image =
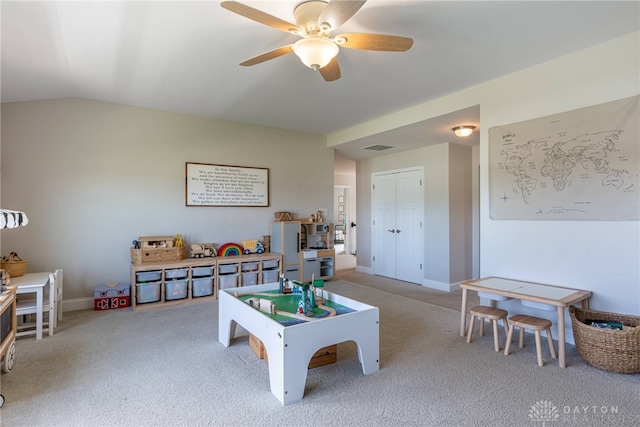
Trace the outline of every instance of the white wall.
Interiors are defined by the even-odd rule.
[[[620,99],[640,93],[640,33],[636,33],[571,54],[391,115],[344,131],[329,137],[330,141],[339,140],[344,134],[356,139],[368,135],[372,129],[403,125],[455,111],[470,105],[480,104],[480,276],[500,276],[591,290],[594,294],[590,306],[595,309],[640,315],[640,226],[638,221],[494,221],[489,218],[488,179],[488,130],[492,127],[531,119]],[[358,214],[369,212],[370,208],[358,192]],[[399,163],[390,158],[393,168],[408,166],[409,160]],[[362,175],[358,172],[358,184],[366,181],[367,169]],[[359,244],[360,253],[368,244],[362,240]],[[386,162],[383,157],[376,162]]]
[[[594,294],[591,300],[591,307],[598,310],[635,314],[640,314],[640,223],[636,221],[494,221],[489,219],[488,170],[483,166],[481,173],[481,276],[496,275],[591,290]],[[482,166],[488,164],[488,129],[494,126],[517,122],[616,100],[640,93],[640,32],[522,71],[482,86],[481,119],[482,127],[480,161]]]
[[[65,272],[65,301],[76,298],[93,297],[93,288],[111,281],[129,283],[129,249],[132,241],[140,236],[181,234],[187,242],[240,242],[247,239],[260,239],[269,233],[274,211],[292,211],[299,217],[307,217],[319,208],[326,208],[333,221],[333,149],[326,149],[325,137],[145,109],[78,99],[56,100],[2,104],[2,207],[24,210],[30,219],[29,226],[1,232],[2,252],[16,251],[29,262],[28,271],[50,271],[60,266]],[[185,207],[185,162],[194,162],[270,168],[270,207]]]

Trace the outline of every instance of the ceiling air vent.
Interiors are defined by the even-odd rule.
[[[367,150],[380,151],[386,150],[394,147],[390,146],[375,144],[375,145],[366,146],[361,148]]]

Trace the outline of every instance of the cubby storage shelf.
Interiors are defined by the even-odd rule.
[[[131,264],[131,305],[135,311],[163,307],[167,307],[201,301],[208,301],[217,299],[218,291],[221,286],[225,288],[242,286],[244,281],[251,279],[249,284],[263,284],[265,278],[268,282],[276,281],[282,268],[282,255],[275,253],[264,253],[225,257],[187,259],[176,261],[163,261],[138,264]],[[145,293],[138,295],[138,286]],[[159,293],[156,288],[155,283],[159,284]]]

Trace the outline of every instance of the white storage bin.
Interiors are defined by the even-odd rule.
[[[246,273],[242,273],[242,285],[245,286],[256,285],[257,283],[257,279],[258,273],[256,272],[244,272]]]
[[[141,283],[136,283],[136,302],[140,304],[160,301],[160,286],[161,282],[157,282]]]
[[[183,299],[187,297],[188,280],[173,280],[165,282],[165,300],[170,300]]]
[[[137,272],[136,275],[136,282],[141,283],[152,282],[161,280],[162,271],[149,271],[145,272]]]
[[[204,278],[192,279],[192,296],[197,297],[208,296],[213,294],[213,285],[214,277],[202,277]]]
[[[239,264],[220,264],[219,267],[219,272],[220,274],[224,274],[237,273],[238,271]]]
[[[197,277],[212,276],[214,273],[214,266],[206,266],[202,267],[193,267],[192,270],[192,277]]]
[[[220,275],[219,278],[219,285],[220,289],[225,289],[230,288],[237,287],[238,279],[238,274],[228,274],[224,275]]]
[[[278,282],[279,280],[279,273],[280,273],[278,269],[273,269],[271,270],[263,270],[263,283],[271,283]]]
[[[245,272],[257,271],[258,269],[258,262],[245,262],[247,263],[242,263],[242,271]]]
[[[266,260],[262,261],[262,268],[263,270],[277,268],[279,267],[279,260],[277,259],[273,259],[275,260]]]
[[[188,268],[181,268],[177,269],[166,269],[165,272],[165,279],[169,280],[170,279],[179,279],[186,278],[188,275]]]

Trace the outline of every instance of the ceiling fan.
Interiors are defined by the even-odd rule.
[[[331,37],[331,33],[346,22],[363,6],[366,1],[336,0],[326,1],[316,0],[302,2],[294,8],[295,25],[262,11],[235,1],[222,1],[221,6],[230,11],[257,22],[282,31],[303,37],[296,42],[264,53],[241,62],[241,66],[251,66],[294,52],[305,65],[320,72],[325,81],[335,81],[341,77],[340,68],[336,57],[340,47],[363,50],[384,51],[407,51],[413,44],[413,39],[405,37],[381,34],[347,33]]]

